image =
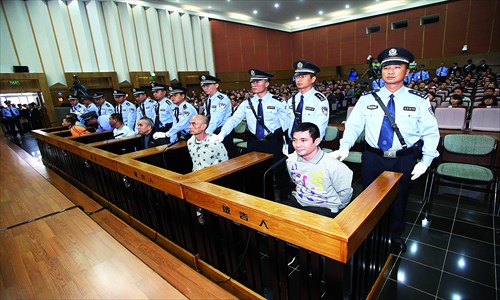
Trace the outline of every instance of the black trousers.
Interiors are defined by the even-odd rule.
[[[286,201],[281,204],[283,204],[297,208],[304,210],[321,215],[332,218],[336,217],[337,213],[332,213],[330,209],[324,207],[308,206],[302,206],[296,199],[293,195],[288,195],[288,197]]]
[[[411,172],[418,161],[413,153],[401,157],[393,158],[386,158],[379,154],[368,151],[364,151],[362,155],[362,180],[363,188],[367,187],[384,171],[400,172],[404,174],[400,182],[397,196],[391,206],[391,238],[400,238],[405,229],[406,215],[406,208],[408,199],[411,174]]]

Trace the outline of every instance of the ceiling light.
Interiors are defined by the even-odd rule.
[[[348,5],[345,5],[346,10],[347,9],[351,6],[347,4]]]
[[[212,9],[212,7],[210,6],[208,6],[208,9]]]
[[[295,19],[298,20],[301,18],[298,16],[297,15]]]
[[[323,15],[323,11],[321,9],[318,13],[319,15]]]
[[[274,6],[275,8],[279,8],[280,4],[279,3],[275,3]]]
[[[259,12],[257,10],[253,10],[253,14],[257,14]]]

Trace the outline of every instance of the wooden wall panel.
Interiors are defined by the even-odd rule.
[[[409,49],[414,55],[416,60],[422,57],[422,44],[423,28],[420,24],[420,16],[424,16],[424,9],[416,9],[408,11],[406,15],[409,23],[406,33],[405,47]]]
[[[442,52],[444,36],[444,26],[446,18],[446,7],[442,5],[438,5],[434,6],[431,6],[425,9],[425,15],[431,15],[440,14],[440,20],[438,23],[434,23],[423,26],[424,33],[423,38],[423,53],[422,57],[437,57],[442,56]]]
[[[303,57],[297,59],[303,59],[308,60],[313,62],[316,60],[315,57],[315,51],[314,47],[315,45],[314,32],[318,30],[317,29],[310,31],[306,32],[302,35],[302,39]]]
[[[355,38],[354,43],[356,51],[355,55],[354,60],[359,63],[364,63],[369,55],[375,56],[379,53],[373,53],[371,50],[370,39],[370,35],[366,34],[366,28],[370,23],[369,19],[363,19],[356,22],[355,31]],[[356,71],[360,74],[360,69]]]
[[[489,44],[491,31],[493,20],[495,5],[496,0],[475,0],[470,7],[469,20],[469,26],[468,30],[467,43],[470,50],[474,49],[474,52],[487,52],[489,49]],[[497,19],[494,21],[499,22],[500,20]],[[499,39],[496,35],[495,39]]]
[[[327,27],[329,45],[328,54],[328,64],[329,66],[333,66],[340,65],[340,51],[341,47],[340,42],[340,26],[338,25],[335,25]]]
[[[255,28],[254,34],[255,48],[255,60],[250,68],[256,68],[262,70],[269,70],[269,66],[268,62],[269,60],[267,42],[268,44],[267,33],[268,29],[260,28]]]
[[[213,20],[210,22],[212,35],[214,54],[214,58],[217,72],[227,72],[234,71],[229,68],[228,44],[226,37],[226,26],[232,26],[235,24]]]
[[[457,55],[461,54],[461,49],[466,41],[466,37],[468,13],[469,1],[458,1],[447,4],[447,16],[444,43],[444,47],[443,56],[450,56]]]
[[[280,57],[280,66],[279,70],[286,70],[291,68],[293,60],[292,59],[293,55],[292,50],[292,46],[291,35],[285,32],[279,32]]]
[[[494,22],[491,37],[490,36],[491,42],[490,51],[492,52],[496,52],[500,51],[500,39],[497,37],[500,36],[500,2],[498,1],[497,0],[495,7],[495,13],[492,20],[494,20]]]
[[[354,38],[355,34],[354,29],[355,22],[348,22],[340,24],[340,42],[341,54],[340,65],[349,64],[354,64],[354,57],[356,50],[354,46]]]
[[[254,67],[269,71],[278,70],[291,70],[293,61],[306,58],[322,67],[365,65],[367,55],[377,56],[380,51],[388,47],[398,46],[407,48],[414,53],[416,59],[422,62],[440,61],[447,57],[453,57],[453,60],[481,55],[488,57],[494,52],[500,51],[500,20],[500,0],[458,0],[448,1],[430,6],[403,11],[292,33],[284,32],[215,20],[211,20],[214,45],[214,54],[217,73],[234,72],[242,72]],[[440,13],[440,22],[420,27],[420,17]],[[404,29],[391,30],[391,22],[408,19],[408,27]],[[381,24],[381,31],[367,35],[365,31],[367,26]],[[460,50],[466,42],[469,46],[469,52],[464,56]]]
[[[386,34],[387,24],[387,18],[384,14],[384,16],[378,16],[370,19],[370,25],[378,25],[378,23],[381,27],[380,32],[378,32],[370,34],[371,44],[371,51],[377,54],[373,55],[375,56],[383,50],[387,48]]]
[[[322,28],[317,28],[314,32],[314,58],[313,62],[318,65],[321,66],[327,66],[328,64],[328,51],[326,51],[328,48],[329,43],[328,39],[328,35],[327,28],[325,27],[320,27]]]
[[[238,39],[234,41],[235,47],[240,48],[241,53],[242,57],[242,63],[243,69],[238,71],[244,71],[254,67],[254,63],[256,59],[256,52],[257,46],[253,38],[255,28],[248,26],[240,25],[240,29]],[[264,45],[260,45],[261,48]]]

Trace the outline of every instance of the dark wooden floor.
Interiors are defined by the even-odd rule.
[[[0,171],[0,299],[65,299],[72,298],[111,299],[151,298],[174,299],[230,299],[235,297],[181,262],[138,233],[106,210],[100,210],[100,206],[20,149],[1,137],[0,144],[0,157],[2,164]],[[90,216],[86,212],[97,212]]]

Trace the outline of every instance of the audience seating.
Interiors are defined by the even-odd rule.
[[[442,107],[436,107],[435,112],[435,116],[437,120],[439,130],[440,129],[453,129],[464,130],[465,124],[467,113],[467,107],[446,107],[440,106]]]
[[[323,139],[323,142],[326,146],[326,144],[330,144],[338,137],[338,133],[339,131],[337,127],[333,126],[327,126],[326,130],[325,131],[325,135]],[[322,150],[326,153],[327,153],[334,151],[330,148],[323,148]]]
[[[500,132],[500,107],[477,107],[472,110],[470,121],[469,124],[471,130],[484,131],[489,131]]]

